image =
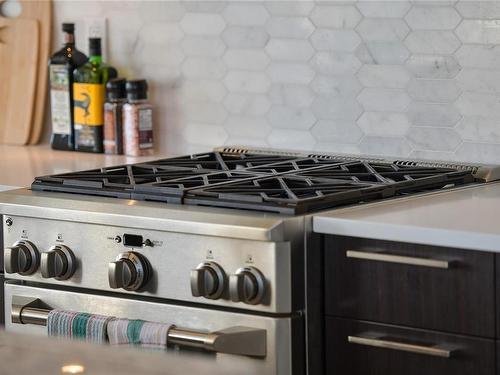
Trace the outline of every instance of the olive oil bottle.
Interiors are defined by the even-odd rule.
[[[99,153],[103,153],[103,134],[104,116],[105,86],[109,78],[111,68],[103,64],[101,49],[101,38],[89,38],[89,59],[87,63],[74,71],[73,96],[74,94],[75,150],[78,151]]]
[[[74,23],[64,23],[61,28],[65,34],[65,42],[63,47],[52,56],[49,61],[50,94],[52,129],[51,143],[52,149],[65,150],[74,150],[74,145],[73,97],[72,87],[73,83],[73,70],[87,63],[87,56],[76,49],[75,45],[74,28]]]

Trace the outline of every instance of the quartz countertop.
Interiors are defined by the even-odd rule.
[[[15,187],[23,187],[31,185],[34,177],[80,170],[90,169],[127,163],[134,163],[147,160],[157,159],[164,156],[156,155],[152,157],[129,157],[121,155],[110,155],[86,153],[59,151],[52,150],[49,145],[25,146],[16,146],[0,145],[0,190],[1,185]]]
[[[451,247],[474,250],[500,252],[500,183],[489,183],[450,190],[433,194],[401,198],[353,207],[335,210],[315,215],[313,222],[313,231],[320,233],[367,238]]]

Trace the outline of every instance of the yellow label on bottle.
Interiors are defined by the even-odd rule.
[[[103,84],[74,83],[73,87],[74,103],[74,119],[75,125],[102,126],[104,122],[104,110],[103,110],[105,91]]]

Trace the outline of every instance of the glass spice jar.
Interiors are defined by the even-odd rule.
[[[126,80],[122,78],[116,78],[109,81],[106,85],[106,101],[104,105],[104,152],[107,154],[123,154],[123,128],[122,124],[123,118],[123,107],[126,102]]]
[[[153,151],[153,135],[152,106],[147,101],[147,94],[148,86],[146,80],[132,80],[126,82],[127,102],[123,107],[123,138],[124,154],[131,156],[145,156],[152,155]]]

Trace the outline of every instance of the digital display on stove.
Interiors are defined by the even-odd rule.
[[[124,246],[129,247],[142,247],[143,243],[143,237],[139,235],[125,234],[123,236],[123,242]]]

